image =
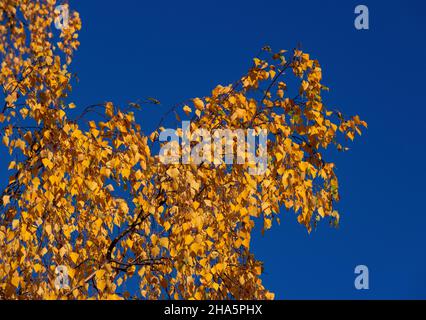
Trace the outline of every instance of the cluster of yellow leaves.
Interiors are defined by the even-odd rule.
[[[217,86],[209,97],[195,99],[182,108],[186,116],[192,118],[192,129],[202,128],[211,131],[219,128],[267,130],[270,134],[268,142],[268,167],[265,174],[256,176],[247,174],[250,163],[232,165],[205,163],[199,165],[163,164],[151,151],[158,138],[158,131],[151,134],[150,139],[143,134],[132,112],[124,112],[110,102],[85,108],[78,120],[69,119],[67,110],[77,107],[64,101],[71,89],[68,69],[73,51],[78,47],[77,32],[82,27],[77,12],[71,15],[69,28],[62,30],[59,43],[55,43],[51,28],[54,17],[55,0],[9,0],[0,2],[0,54],[2,59],[0,81],[4,89],[5,104],[0,116],[2,140],[15,159],[8,167],[13,173],[0,199],[0,298],[19,299],[114,299],[121,298],[228,299],[272,299],[274,295],[264,287],[261,280],[263,267],[251,251],[251,235],[256,221],[261,221],[265,230],[271,228],[274,220],[279,222],[280,209],[286,208],[296,213],[298,221],[310,231],[317,220],[328,217],[338,222],[339,215],[334,209],[334,203],[339,199],[338,185],[334,164],[323,160],[322,151],[332,144],[344,151],[338,140],[338,132],[352,140],[366,124],[356,116],[347,120],[338,112],[328,110],[322,103],[321,69],[319,63],[300,51],[271,53],[266,49],[266,59],[255,58],[253,67],[237,84],[226,86]],[[62,289],[55,288],[55,268],[60,265],[67,266],[70,286]],[[283,77],[290,69],[300,81],[298,92],[291,96]],[[104,121],[83,122],[84,117],[96,109],[103,111]],[[126,283],[136,278],[140,286],[138,292],[126,292]]]

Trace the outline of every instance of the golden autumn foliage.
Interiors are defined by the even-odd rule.
[[[322,71],[319,62],[300,50],[274,52],[267,46],[246,75],[232,85],[216,87],[209,97],[197,98],[179,107],[179,117],[191,119],[191,129],[202,128],[210,131],[218,128],[267,130],[271,136],[268,142],[268,166],[264,175],[247,174],[248,164],[222,165],[162,164],[154,151],[160,130],[146,136],[135,121],[134,107],[126,111],[110,103],[81,107],[81,116],[73,120],[68,111],[76,107],[70,100],[72,75],[70,69],[73,53],[79,47],[78,34],[81,24],[78,12],[71,13],[68,27],[60,31],[51,27],[56,16],[54,0],[1,0],[0,5],[0,78],[4,99],[0,115],[2,141],[14,159],[9,166],[11,174],[0,198],[0,299],[120,299],[124,298],[221,299],[271,299],[275,296],[261,284],[263,267],[250,250],[250,240],[255,223],[262,223],[264,230],[270,229],[285,208],[296,214],[298,221],[310,231],[319,220],[326,219],[338,224],[339,215],[334,207],[339,196],[334,164],[323,158],[324,150],[331,146],[344,151],[341,141],[352,140],[366,124],[358,116],[347,118],[337,111],[328,109],[322,102]],[[54,286],[58,265],[68,266],[69,287],[58,289]],[[93,111],[102,114],[102,121],[87,121]],[[290,83],[297,83],[293,94]],[[128,292],[129,284],[138,289]]]

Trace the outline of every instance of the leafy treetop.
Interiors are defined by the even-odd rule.
[[[70,100],[72,74],[69,69],[73,53],[79,47],[78,32],[82,25],[78,13],[71,13],[68,26],[60,32],[51,27],[55,18],[55,0],[5,0],[0,2],[0,83],[3,89],[4,105],[0,111],[2,141],[14,159],[9,166],[11,176],[0,198],[0,298],[16,299],[159,298],[188,299],[272,299],[274,295],[264,287],[261,280],[263,267],[250,250],[250,241],[255,221],[262,221],[264,230],[270,229],[275,219],[278,223],[281,209],[291,210],[309,231],[323,218],[338,224],[339,216],[334,207],[339,195],[334,163],[325,161],[324,150],[331,146],[343,151],[342,140],[354,138],[366,124],[358,116],[347,118],[337,111],[329,109],[322,103],[322,71],[319,62],[300,50],[274,52],[266,46],[246,75],[233,85],[217,86],[208,97],[196,98],[174,110],[179,117],[191,119],[191,129],[202,128],[210,131],[218,128],[268,130],[268,170],[262,175],[247,174],[250,164],[216,165],[206,162],[199,164],[163,164],[152,151],[158,140],[162,127],[146,136],[135,121],[134,108],[121,109],[109,102],[83,108],[79,117],[71,119],[69,110],[76,107]],[[60,264],[68,267],[69,287],[55,289],[55,270]],[[86,119],[93,113],[100,114],[97,121]],[[294,94],[286,85],[291,83],[296,83]],[[292,76],[296,81],[286,79]]]

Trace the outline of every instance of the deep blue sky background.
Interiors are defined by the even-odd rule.
[[[325,97],[326,104],[337,107],[346,114],[358,114],[369,123],[369,129],[350,146],[351,150],[334,158],[337,165],[342,199],[338,207],[342,216],[340,229],[330,228],[325,222],[309,235],[297,222],[294,213],[283,212],[281,226],[276,226],[262,237],[258,232],[252,242],[257,258],[265,261],[264,283],[281,299],[306,298],[324,299],[415,298],[426,298],[425,208],[425,145],[426,3],[422,1],[249,1],[183,1],[109,1],[91,0],[87,1],[71,1],[71,6],[80,12],[83,23],[80,39],[82,43],[72,66],[72,71],[77,73],[80,81],[74,88],[72,99],[80,107],[108,100],[121,104],[151,96],[161,100],[162,106],[147,107],[139,116],[139,121],[148,133],[171,105],[191,97],[208,95],[214,85],[231,83],[240,77],[250,65],[252,58],[265,43],[276,49],[292,49],[299,41],[304,49],[319,60],[324,70],[324,83],[332,89]],[[370,10],[370,31],[357,31],[354,27],[354,7],[359,4],[367,4]],[[357,291],[354,287],[354,267],[363,263],[370,268],[370,291]]]
[[[92,0],[88,1],[71,1],[71,6],[77,8],[83,20],[80,49],[76,55],[73,71],[77,72],[80,82],[74,89],[73,98],[79,106],[110,100],[122,104],[151,96],[161,100],[162,106],[147,107],[139,119],[146,132],[153,128],[164,111],[174,104],[191,97],[207,95],[215,85],[232,83],[250,67],[252,58],[265,43],[276,49],[292,49],[299,41],[304,49],[320,60],[324,70],[324,83],[332,89],[326,96],[326,103],[337,107],[347,114],[358,114],[369,123],[368,132],[352,144],[350,151],[335,158],[340,180],[342,201],[338,204],[342,217],[340,229],[332,229],[325,223],[310,235],[297,223],[294,214],[284,211],[281,226],[276,226],[263,237],[258,232],[253,241],[254,250],[258,258],[265,261],[264,283],[280,298],[426,298],[426,262],[425,239],[426,213],[424,208],[426,171],[425,167],[426,145],[425,139],[426,5],[423,1],[247,1],[216,0],[212,1],[109,1]],[[370,268],[370,291],[357,291],[354,287],[354,267],[363,263]],[[354,7],[365,3],[370,9],[370,31],[359,31],[354,28]]]

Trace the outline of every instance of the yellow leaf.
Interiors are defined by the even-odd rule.
[[[248,237],[246,238],[242,241],[242,244],[247,248],[251,247],[250,246],[250,238]]]
[[[127,168],[126,168],[122,170],[121,173],[124,179],[125,177],[126,179],[129,178],[130,174],[130,170]]]
[[[205,276],[206,281],[209,282],[211,281],[213,277],[211,273],[207,273]]]
[[[12,222],[12,229],[16,229],[19,225],[19,219],[14,219]]]
[[[86,184],[90,190],[90,191],[94,192],[92,191],[95,191],[98,186],[96,182],[92,181],[86,181]]]
[[[48,223],[45,227],[45,230],[48,235],[50,235],[52,232],[52,226],[49,224]]]
[[[188,116],[192,111],[192,110],[189,106],[185,105],[183,108],[183,110]]]
[[[38,272],[42,270],[42,265],[37,263],[37,265],[36,263],[33,267],[34,271],[38,273]]]
[[[253,60],[255,64],[255,66],[259,66],[260,65],[262,61],[258,58],[253,58]]]
[[[200,110],[204,109],[204,105],[205,106],[203,101],[201,99],[197,98],[196,98],[192,100],[194,101],[193,102],[196,108]]]
[[[114,109],[113,104],[111,102],[107,102],[109,103],[106,103],[105,110],[106,115],[110,117],[113,117]]]
[[[50,169],[52,169],[54,165],[53,164],[50,160],[51,159],[45,158],[41,160],[43,161],[42,162],[44,166]]]
[[[171,225],[167,220],[164,224],[164,229],[167,231],[170,229]]]
[[[5,196],[4,195],[2,199],[3,201],[3,206],[5,206],[9,204],[10,202],[10,196],[6,195]]]
[[[38,187],[40,184],[40,179],[37,177],[36,177],[32,180],[32,184],[33,184],[35,188],[39,188]]]
[[[8,136],[4,136],[2,140],[4,145],[7,146],[9,146],[9,137]]]
[[[96,234],[98,233],[100,229],[103,222],[102,219],[98,218],[94,223],[94,230]]]
[[[49,177],[49,180],[52,185],[56,184],[56,183],[59,179],[55,176],[53,175]]]
[[[200,204],[198,201],[194,201],[193,204],[193,208],[196,210],[199,208]]]
[[[20,278],[18,274],[15,273],[12,278],[11,283],[13,286],[17,288],[18,287],[20,282]]]
[[[74,252],[71,252],[69,255],[70,259],[72,260],[74,264],[76,264],[79,256],[80,255]]]
[[[64,118],[66,114],[63,110],[59,110],[58,112],[59,114],[59,118],[62,119]]]
[[[157,256],[158,256],[160,252],[160,248],[158,246],[154,246],[151,251],[152,255]]]
[[[16,166],[16,162],[15,161],[11,161],[9,165],[8,170],[14,169]]]
[[[119,206],[120,210],[125,214],[127,214],[129,212],[129,208],[126,202],[125,201],[121,201]]]
[[[262,271],[262,267],[260,266],[256,266],[255,268],[255,272],[257,275],[261,275]]]
[[[175,178],[179,175],[179,173],[178,169],[174,168],[169,168],[166,172],[170,177]]]
[[[166,248],[168,248],[169,242],[168,238],[164,237],[160,239],[159,242],[160,245]]]
[[[214,233],[213,228],[209,227],[206,229],[206,231],[209,236],[209,237],[213,237]]]
[[[198,243],[195,242],[191,244],[190,249],[192,251],[198,254],[200,249],[202,249],[202,246]]]
[[[267,230],[271,228],[272,224],[272,223],[271,219],[265,219],[264,222],[264,228]]]
[[[266,299],[271,300],[273,300],[275,296],[275,294],[271,292],[267,292],[265,295]]]
[[[304,172],[309,168],[309,163],[307,162],[301,162],[299,163],[299,167],[303,173]]]
[[[217,263],[215,266],[217,271],[219,272],[223,271],[226,267],[226,264],[224,263]]]
[[[152,234],[150,238],[153,245],[156,245],[158,241],[158,236],[156,234]]]
[[[97,280],[96,283],[96,285],[99,291],[102,291],[100,292],[104,291],[104,290],[106,286],[106,281],[104,280]]]
[[[96,278],[99,279],[103,278],[104,274],[105,274],[105,270],[101,269],[99,270],[97,270],[95,274]]]
[[[191,235],[186,235],[184,239],[186,245],[188,245],[192,243],[194,239]]]

